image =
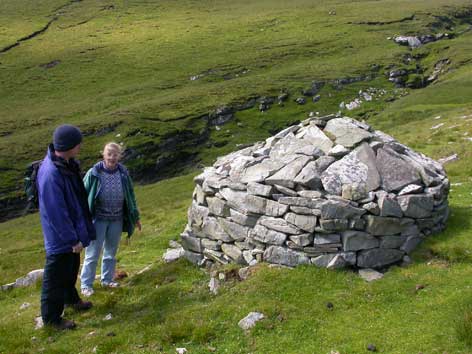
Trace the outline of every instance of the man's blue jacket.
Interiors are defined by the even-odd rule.
[[[80,241],[84,247],[88,246],[91,240],[96,238],[94,225],[88,208],[86,192],[81,177],[78,163],[72,159],[67,161],[55,155],[52,143],[38,171],[37,183],[39,202],[39,209],[45,244],[46,254],[51,255],[72,252],[72,247]]]

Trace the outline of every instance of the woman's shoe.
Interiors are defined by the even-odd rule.
[[[94,292],[93,288],[82,288],[81,290],[81,294],[85,296],[85,297],[89,297],[93,295],[94,293]]]

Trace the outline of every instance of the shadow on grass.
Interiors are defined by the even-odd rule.
[[[447,222],[446,230],[438,234],[429,236],[426,240],[416,252],[417,259],[421,261],[427,261],[433,258],[440,258],[452,262],[472,262],[472,239],[470,236],[471,227],[472,207],[454,206],[451,210],[450,216]]]

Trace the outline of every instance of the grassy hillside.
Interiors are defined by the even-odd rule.
[[[127,165],[131,167],[135,178],[145,181],[180,175],[157,183],[137,187],[138,202],[143,213],[144,231],[134,236],[130,245],[121,242],[118,268],[130,273],[122,288],[113,291],[97,290],[94,310],[85,314],[67,314],[80,325],[73,333],[34,330],[33,318],[39,314],[39,287],[0,292],[0,353],[93,353],[175,353],[176,347],[186,347],[190,353],[367,353],[367,344],[374,344],[380,353],[472,353],[471,251],[472,187],[471,173],[472,103],[472,43],[470,2],[457,0],[409,1],[225,1],[44,1],[8,0],[0,2],[0,51],[48,26],[45,31],[0,53],[0,192],[3,199],[17,195],[25,162],[41,157],[55,125],[64,122],[78,124],[87,134],[81,157],[87,167],[97,159],[101,144],[114,138],[129,147]],[[445,166],[452,182],[450,201],[452,214],[446,231],[427,240],[413,255],[413,264],[405,268],[393,267],[380,282],[366,283],[352,271],[328,271],[311,267],[275,269],[259,264],[246,282],[231,279],[232,266],[224,269],[229,278],[216,296],[208,293],[209,274],[183,260],[165,265],[160,258],[170,239],[177,240],[186,222],[186,210],[192,197],[194,166],[209,164],[218,156],[268,136],[287,125],[305,118],[309,112],[337,113],[341,101],[350,102],[370,86],[387,93],[344,114],[364,120],[415,149],[438,159],[457,152],[459,159]],[[44,255],[38,217],[34,214],[0,223],[0,284],[9,283],[30,270],[43,267]],[[283,88],[292,94],[283,107],[276,104],[262,114],[257,106],[236,112],[233,119],[217,129],[206,115],[221,106],[247,103],[252,97],[277,96]],[[396,88],[384,75],[390,70],[402,68],[410,70],[409,80],[431,75],[438,60],[451,60],[437,81],[422,89]],[[431,34],[449,32],[451,37],[411,50],[386,39],[397,34]],[[319,102],[299,106],[292,101],[315,80],[325,81]],[[267,317],[246,335],[236,323],[251,311],[262,311]],[[334,79],[362,78],[354,83],[339,85]],[[19,310],[24,302],[32,303],[28,309]],[[148,264],[151,269],[137,275]],[[110,312],[113,320],[102,320]]]

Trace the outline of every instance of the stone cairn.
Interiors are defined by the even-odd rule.
[[[252,265],[262,261],[289,266],[310,263],[320,267],[339,268],[352,266],[360,268],[380,268],[407,260],[409,254],[426,236],[443,230],[449,213],[448,200],[449,182],[441,164],[401,144],[390,136],[372,129],[368,124],[345,117],[330,116],[310,118],[286,129],[264,141],[217,159],[212,167],[205,168],[203,173],[194,178],[196,185],[188,215],[188,224],[181,236],[186,258],[202,266],[206,262],[225,264],[231,262]]]

